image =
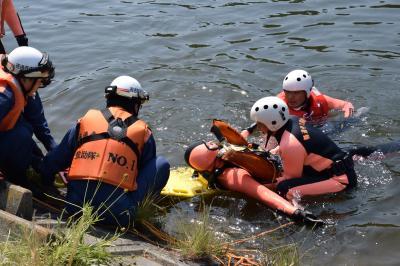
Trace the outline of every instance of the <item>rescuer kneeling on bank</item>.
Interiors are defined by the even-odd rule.
[[[66,211],[71,215],[78,212],[85,202],[89,202],[101,216],[103,223],[121,226],[129,226],[133,224],[134,217],[137,206],[148,193],[159,193],[168,180],[170,167],[169,163],[161,156],[156,156],[156,144],[151,131],[147,124],[137,117],[142,104],[149,100],[148,92],[144,91],[137,80],[128,76],[119,76],[105,90],[107,108],[100,110],[91,109],[68,131],[57,148],[45,156],[41,171],[44,182],[50,183],[54,182],[54,174],[70,167],[67,177],[67,186]]]

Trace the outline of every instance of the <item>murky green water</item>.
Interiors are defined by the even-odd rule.
[[[42,92],[48,120],[56,139],[60,140],[68,128],[90,107],[101,108],[104,104],[103,89],[116,76],[126,74],[136,77],[151,94],[151,102],[142,109],[142,116],[152,127],[158,143],[158,152],[168,158],[172,165],[182,165],[185,146],[195,140],[213,138],[209,133],[210,118],[228,119],[235,127],[242,128],[249,124],[249,111],[254,101],[264,96],[276,94],[286,73],[295,68],[305,68],[310,72],[320,90],[331,96],[351,100],[356,107],[368,106],[371,110],[361,122],[343,133],[332,135],[343,146],[354,144],[376,144],[399,138],[400,26],[400,3],[394,0],[388,1],[222,1],[49,1],[15,0],[32,46],[48,52],[56,65],[56,81]],[[400,258],[398,247],[400,240],[399,220],[400,156],[379,161],[367,160],[357,162],[359,185],[357,189],[337,196],[324,198],[322,202],[303,202],[314,212],[333,221],[334,225],[313,231],[293,226],[269,239],[247,243],[247,247],[262,249],[273,243],[300,243],[304,264],[325,265],[398,265]],[[218,230],[237,239],[286,223],[285,217],[279,220],[264,206],[241,198],[219,197],[213,200],[212,220]],[[198,199],[178,204],[191,217],[190,211],[198,205]],[[5,46],[9,49],[16,44],[10,33],[5,39]],[[171,213],[165,220],[171,221],[175,213]]]

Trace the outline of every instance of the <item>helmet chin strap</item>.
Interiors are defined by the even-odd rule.
[[[27,97],[29,94],[33,89],[36,82],[36,80],[33,81],[30,87],[30,89],[27,89],[25,86],[24,82],[22,82],[22,78],[19,78],[17,79],[22,89],[22,91],[25,97]]]
[[[142,105],[139,103],[134,103],[133,112],[134,110],[134,115],[138,116],[139,112],[140,108],[141,110]]]
[[[266,135],[265,148],[266,148],[270,139],[270,137],[274,135],[274,132],[268,129],[267,130]]]

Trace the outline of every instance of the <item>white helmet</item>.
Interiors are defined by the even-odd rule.
[[[3,56],[1,62],[3,66],[5,71],[17,77],[26,78],[42,78],[42,85],[46,86],[50,84],[51,80],[54,76],[54,68],[47,54],[43,53],[36,49],[32,47],[26,46],[22,46],[15,49],[9,54]]]
[[[287,104],[283,100],[279,98],[274,96],[266,97],[260,99],[255,103],[251,109],[250,116],[253,121],[263,123],[269,130],[274,132],[278,130],[286,124],[289,118],[289,113]]]
[[[307,95],[307,99],[310,96],[311,90],[314,84],[312,78],[309,74],[309,73],[303,70],[293,70],[287,74],[283,81],[283,90],[286,91],[305,91]]]
[[[105,88],[105,90],[106,96],[111,94],[115,94],[124,97],[129,98],[133,100],[139,100],[141,104],[149,100],[149,96],[147,92],[143,90],[140,84],[136,79],[129,76],[120,76],[115,79],[114,79],[110,85]]]

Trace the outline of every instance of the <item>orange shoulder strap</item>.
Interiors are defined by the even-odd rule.
[[[226,138],[227,142],[234,145],[238,145],[247,146],[248,144],[247,140],[236,130],[230,126],[227,122],[221,120],[215,119],[213,119],[213,121],[211,131],[215,134],[217,138],[221,141],[221,137]]]

